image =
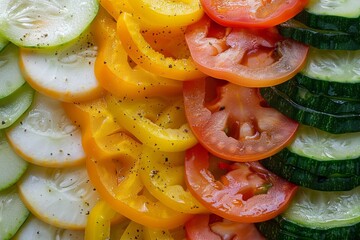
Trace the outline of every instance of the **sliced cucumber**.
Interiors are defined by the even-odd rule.
[[[27,82],[36,90],[47,96],[63,101],[70,102],[75,102],[93,99],[102,94],[102,89],[99,85],[95,76],[94,69],[94,65],[97,54],[97,46],[95,46],[92,33],[86,31],[78,38],[63,46],[52,49],[21,49],[20,60],[21,69]]]
[[[5,136],[4,132],[0,130],[0,186],[0,191],[4,189],[9,187],[18,181],[21,176],[23,175],[27,168],[28,164],[14,152],[8,143]]]
[[[0,52],[0,99],[8,96],[11,94],[25,83],[25,81],[20,70],[18,62],[19,62],[19,56],[18,58],[19,52],[18,47],[12,44],[8,44],[4,50]]]
[[[300,187],[294,198],[286,211],[276,218],[268,221],[256,224],[260,231],[269,239],[298,239],[343,240],[356,240],[360,239],[360,186],[350,191],[330,192],[318,191]]]
[[[334,98],[320,94],[316,94],[311,92],[306,88],[298,84],[296,80],[290,80],[278,85],[274,87],[285,94],[294,102],[302,106],[313,110],[336,115],[355,114],[360,115],[360,101],[354,101],[343,99]]]
[[[309,13],[320,15],[337,16],[347,18],[356,18],[360,17],[360,1],[356,0],[310,0],[305,8]]]
[[[99,4],[97,0],[80,0],[76,1],[70,0],[0,0],[0,33],[16,45],[24,47],[49,47],[63,44],[72,40],[79,36],[93,20],[98,12]]]
[[[63,167],[78,164],[83,162],[85,158],[85,154],[82,147],[80,129],[71,122],[61,105],[61,102],[37,93],[34,99],[34,103],[30,110],[25,115],[21,122],[17,122],[13,127],[6,132],[9,142],[15,151],[26,160],[37,165],[55,167]]]
[[[0,52],[7,46],[9,42],[6,38],[1,35],[0,36]]]
[[[47,168],[34,165],[30,165],[27,171],[18,184],[19,189],[19,193],[25,204],[34,215],[43,221],[53,226],[66,229],[80,230],[85,228],[89,212],[99,199],[99,196],[90,182],[85,166],[62,168]]]
[[[291,19],[279,25],[278,26],[278,30],[284,37],[291,38],[295,40],[303,43],[320,49],[335,50],[360,50],[360,34],[356,35],[350,34],[345,32],[329,30],[323,30],[309,27],[298,21],[294,19]]]
[[[11,239],[15,234],[27,218],[29,216],[29,212],[21,200],[17,191],[17,187],[12,187],[0,192],[0,239],[3,240]]]
[[[270,106],[276,109],[285,115],[305,125],[309,125],[328,132],[337,134],[341,133],[360,132],[360,114],[346,114],[338,115],[326,113],[307,108],[295,102],[288,96],[284,93],[277,89],[273,87],[267,88],[261,88],[260,91],[262,95],[267,102]]]
[[[4,98],[0,99],[0,129],[8,128],[10,126],[18,120],[31,105],[33,101],[34,91],[26,82],[18,89],[10,95]]]
[[[48,224],[40,220],[32,215],[30,215],[26,221],[21,227],[17,233],[12,240],[27,240],[31,239],[42,240],[84,240],[84,231],[78,230],[70,230],[58,228]]]
[[[326,191],[345,191],[350,190],[360,185],[360,175],[356,174],[342,173],[326,173],[322,175],[311,173],[314,171],[308,171],[288,163],[288,158],[283,158],[281,154],[277,154],[269,158],[261,161],[265,168],[266,168],[274,173],[279,176],[297,185],[317,190]],[[307,163],[311,163],[311,159],[307,159]],[[351,163],[345,166],[350,168]],[[288,155],[285,157],[293,157]]]
[[[338,98],[343,98],[351,100],[360,100],[360,51],[323,50],[314,48],[310,48],[305,66],[295,78],[298,83],[304,86],[312,92],[319,94],[322,94]]]

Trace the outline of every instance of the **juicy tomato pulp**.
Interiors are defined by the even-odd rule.
[[[205,12],[214,20],[220,24],[227,26],[256,27],[261,28],[274,26],[286,21],[302,11],[308,2],[308,0],[264,0],[260,1],[248,0],[201,0],[201,3]]]
[[[284,148],[293,138],[298,126],[298,123],[286,117],[276,110],[268,107],[256,88],[248,88],[212,78],[185,82],[183,90],[185,109],[186,116],[193,132],[201,144],[213,154],[222,158],[235,161],[253,161],[263,159],[272,155]]]
[[[231,28],[222,26],[217,24],[205,15],[201,20],[187,27],[185,36],[192,58],[200,70],[210,76],[226,80],[242,86],[251,87],[266,87],[275,85],[287,81],[299,72],[305,63],[306,58],[309,47],[305,45],[290,39],[285,39],[277,32],[276,28],[263,29],[243,28]]]
[[[275,217],[286,209],[296,191],[297,186],[284,180],[262,167],[259,162],[249,162],[243,163],[235,162],[231,162],[221,159],[215,158],[211,155],[199,144],[186,152],[185,161],[186,182],[190,190],[199,201],[213,213],[231,221],[247,223],[254,223],[268,220]]]

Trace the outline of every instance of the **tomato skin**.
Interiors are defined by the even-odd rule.
[[[259,29],[247,28],[236,28],[224,27],[217,24],[205,15],[201,20],[187,27],[185,34],[185,38],[189,48],[192,57],[195,63],[201,71],[210,76],[232,82],[236,84],[248,87],[264,87],[273,86],[285,82],[297,74],[304,66],[309,47],[303,44],[290,39],[284,39],[278,33],[276,28]]]
[[[247,0],[247,1],[234,0],[230,1],[220,0],[200,0],[201,3],[205,12],[215,21],[224,26],[239,27],[254,27],[261,28],[272,27],[288,20],[296,15],[305,8],[309,0],[286,0],[254,1]]]
[[[298,127],[298,123],[286,117],[276,110],[265,106],[265,102],[256,89],[243,87],[217,79],[207,78],[203,79],[185,82],[183,86],[183,92],[186,117],[192,131],[200,143],[209,151],[213,154],[221,158],[236,161],[255,161],[263,159],[276,153],[285,147],[292,141]]]
[[[211,155],[199,144],[186,152],[185,161],[185,165],[186,181],[189,189],[198,200],[213,213],[231,221],[247,223],[254,223],[268,220],[275,217],[285,210],[296,192],[297,186],[284,180],[262,167],[260,163],[256,162],[239,163],[235,162],[227,163],[222,161],[221,163],[228,166],[228,172],[220,177],[218,181],[210,169],[210,164],[215,159],[210,159]]]

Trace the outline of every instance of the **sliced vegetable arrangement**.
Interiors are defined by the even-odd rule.
[[[189,0],[185,1],[111,0],[46,1],[0,0],[0,239],[77,239],[94,240],[117,239],[267,239],[272,240],[289,239],[360,239],[360,140],[359,15],[359,7],[356,1],[341,3],[320,0],[236,1]]]

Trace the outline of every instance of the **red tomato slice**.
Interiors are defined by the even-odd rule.
[[[200,0],[204,10],[213,20],[225,26],[257,27],[261,27],[261,28],[274,26],[286,21],[296,15],[305,8],[309,0],[256,0],[258,1],[250,0]]]
[[[219,240],[227,239],[236,240],[266,240],[257,229],[254,224],[250,223],[242,223],[230,221],[213,214],[198,214],[185,224],[187,239],[192,240],[204,239]]]
[[[212,78],[197,80],[184,82],[183,89],[185,112],[190,127],[200,143],[213,154],[222,158],[235,161],[253,161],[260,160],[273,155],[288,145],[293,138],[298,127],[298,123],[283,115],[275,109],[268,107],[256,88],[248,88]]]
[[[245,28],[226,28],[215,23],[205,16],[199,21],[191,25],[186,29],[185,36],[192,58],[200,70],[206,74],[213,77],[223,79],[247,87],[265,87],[279,84],[288,80],[301,70],[305,62],[309,47],[303,44],[290,39],[285,39],[278,33],[276,28],[261,29]]]
[[[226,219],[237,222],[250,223],[262,222],[273,218],[283,212],[287,207],[296,191],[297,186],[283,179],[263,168],[259,162],[247,162],[243,163],[235,162],[227,162],[221,159],[213,158],[200,144],[186,151],[185,162],[186,183],[189,189],[193,194],[209,211]],[[225,173],[220,172],[225,170]]]

